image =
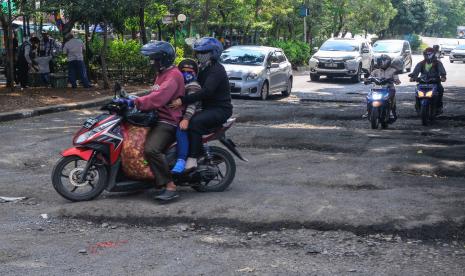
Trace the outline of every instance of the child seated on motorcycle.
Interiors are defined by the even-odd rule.
[[[188,129],[190,120],[195,113],[200,110],[201,106],[201,102],[197,102],[187,106],[182,119],[177,129],[176,135],[177,143],[177,161],[175,165],[172,170],[172,173],[176,174],[180,174],[185,170],[186,160],[188,156],[189,150],[189,142],[187,129]],[[197,92],[201,90],[201,85],[197,82],[198,66],[194,60],[186,59],[181,61],[178,67],[183,75],[184,78],[186,95]]]
[[[393,122],[397,120],[396,103],[395,94],[396,92],[394,84],[399,85],[401,82],[399,78],[398,71],[399,71],[398,66],[393,66],[391,56],[383,54],[375,59],[375,67],[376,69],[372,71],[370,77],[375,78],[393,79],[395,84],[389,83],[388,87],[390,91],[390,96],[392,116],[391,115],[390,121]],[[364,116],[368,116],[368,111]]]

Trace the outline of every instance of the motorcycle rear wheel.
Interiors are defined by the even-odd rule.
[[[87,162],[78,156],[67,156],[60,159],[55,166],[52,172],[52,183],[55,190],[63,197],[74,202],[91,200],[99,196],[107,186],[107,171],[104,166],[96,165],[92,165],[86,177],[86,181],[82,182],[79,180],[80,174],[83,170]],[[79,190],[82,190],[88,186],[92,189],[82,193],[75,193]],[[71,170],[68,172],[67,170],[69,166]]]
[[[230,152],[220,147],[210,146],[210,152],[212,157],[212,161],[206,161],[212,163],[207,165],[215,165],[219,170],[219,172],[215,179],[206,183],[201,183],[196,186],[192,186],[193,189],[199,192],[222,192],[226,190],[231,184],[234,179],[236,171],[236,165],[234,157],[230,153]],[[225,170],[222,170],[219,166],[224,163]],[[198,165],[203,165],[202,163]],[[211,183],[214,182],[218,184]]]

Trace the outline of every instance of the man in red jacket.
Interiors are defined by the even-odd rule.
[[[150,94],[133,100],[127,100],[129,107],[137,107],[138,110],[144,111],[157,110],[159,118],[157,124],[152,128],[147,136],[145,146],[144,153],[151,169],[155,176],[157,186],[166,188],[156,199],[164,201],[168,201],[178,197],[176,186],[173,182],[171,172],[164,153],[170,144],[175,141],[177,127],[183,115],[183,107],[173,109],[167,106],[171,101],[185,95],[184,77],[177,67],[173,65],[175,58],[175,52],[173,46],[167,42],[157,41],[143,46],[141,53],[150,57],[151,61],[155,67],[157,75],[154,85]]]

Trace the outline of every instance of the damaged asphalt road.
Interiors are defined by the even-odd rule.
[[[128,241],[115,248],[103,248],[104,253],[96,255],[99,260],[113,264],[112,274],[147,273],[154,272],[180,274],[200,262],[204,265],[191,273],[213,275],[225,271],[229,273],[342,275],[351,274],[398,274],[423,275],[429,272],[448,275],[464,273],[465,217],[465,116],[463,110],[465,99],[465,82],[457,75],[450,74],[445,99],[446,111],[432,127],[423,127],[413,109],[413,84],[406,82],[406,75],[402,75],[403,84],[398,90],[399,120],[387,130],[371,130],[367,121],[360,118],[364,111],[364,95],[369,88],[341,80],[313,83],[308,81],[308,76],[296,76],[293,95],[289,98],[273,97],[271,101],[234,99],[235,113],[239,121],[229,134],[250,162],[237,161],[236,179],[229,190],[223,193],[199,193],[182,188],[181,200],[173,204],[159,205],[152,201],[153,191],[128,194],[105,194],[92,202],[70,203],[60,197],[52,188],[50,174],[60,150],[70,146],[73,133],[87,117],[95,115],[97,110],[70,111],[0,124],[0,138],[2,142],[2,158],[0,162],[0,196],[25,196],[30,199],[14,203],[0,203],[0,262],[10,273],[29,272],[36,274],[74,274],[85,264],[84,274],[105,273],[97,264],[88,266],[87,258],[92,256],[88,247],[98,242],[113,241]],[[77,259],[74,264],[63,264],[55,258],[60,255]],[[447,70],[456,72],[462,64],[448,64]],[[49,222],[39,219],[44,212],[54,218]],[[131,262],[123,266],[119,264],[129,256]],[[380,262],[392,264],[388,267],[379,266]]]

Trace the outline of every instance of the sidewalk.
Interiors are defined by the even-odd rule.
[[[104,90],[99,88],[87,89],[82,88],[74,89],[32,88],[22,91],[18,89],[12,92],[3,86],[0,90],[0,122],[8,121],[32,117],[52,113],[70,110],[97,107],[112,99],[114,92],[111,90]],[[128,93],[138,95],[142,95],[148,92],[148,86],[129,86],[125,88]]]

